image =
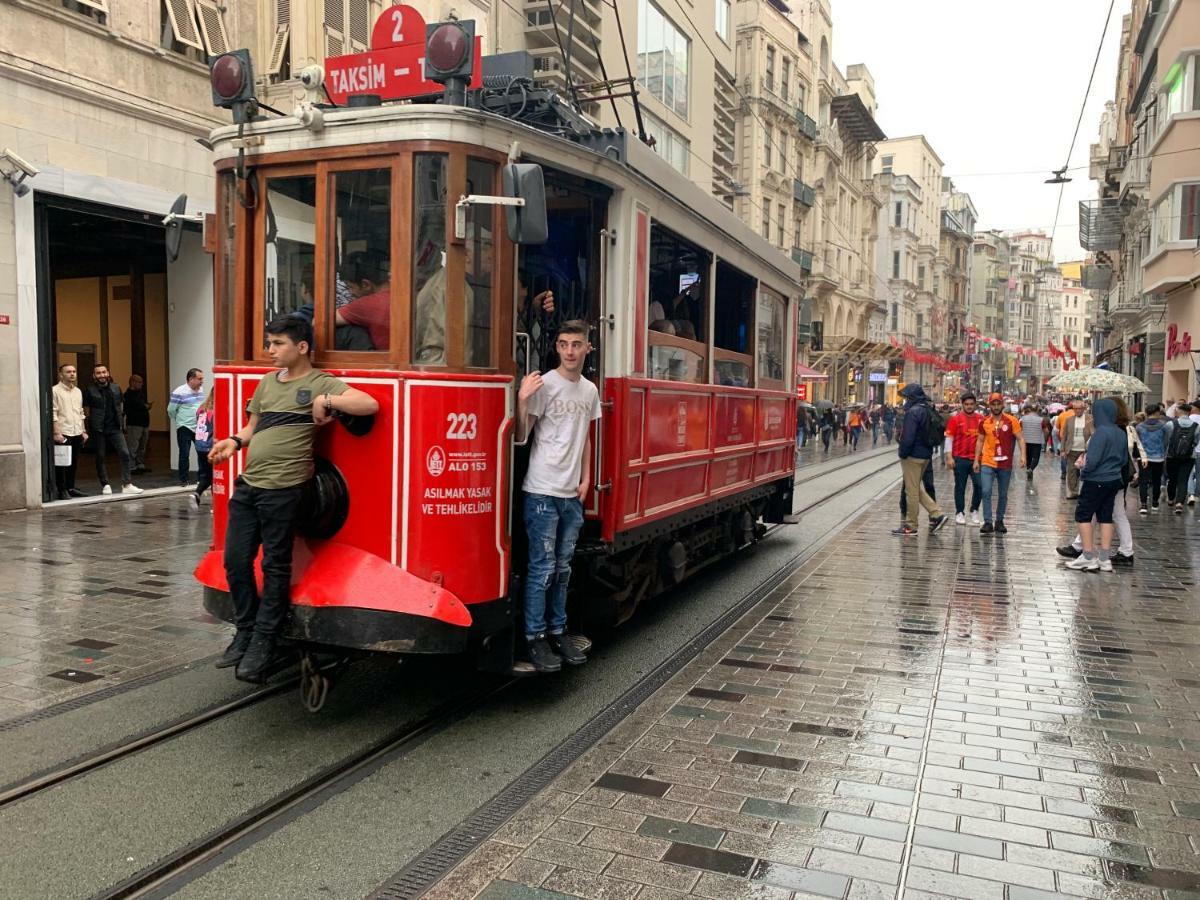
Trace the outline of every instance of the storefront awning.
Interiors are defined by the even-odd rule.
[[[828,380],[829,376],[825,373],[816,370],[802,364],[797,364],[797,378],[801,380],[806,380],[817,381]]]

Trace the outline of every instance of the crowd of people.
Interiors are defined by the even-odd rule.
[[[801,404],[798,409],[797,420],[797,446],[803,448],[811,441],[820,441],[824,452],[828,453],[832,445],[838,442],[852,451],[858,450],[866,432],[870,433],[872,447],[878,446],[881,440],[886,444],[892,442],[903,418],[903,411],[901,407],[882,404],[866,405],[862,404],[824,405],[820,409],[810,404]]]
[[[132,374],[124,391],[115,383],[106,364],[94,364],[89,385],[79,388],[77,367],[66,362],[59,367],[59,381],[52,388],[52,435],[55,446],[55,488],[58,501],[87,496],[77,485],[78,458],[86,447],[92,452],[101,495],[113,494],[106,462],[110,453],[116,455],[121,468],[121,494],[140,494],[144,491],[133,483],[133,476],[153,471],[146,460],[150,436],[150,412],[156,402],[149,398],[142,375]],[[212,394],[203,390],[204,372],[196,367],[188,370],[184,383],[172,391],[167,406],[167,416],[175,435],[178,457],[176,473],[180,486],[189,486],[190,456],[195,451],[197,476],[189,503],[198,510],[204,493],[212,487],[212,471],[207,456],[212,446]]]
[[[1126,504],[1135,499],[1139,517],[1159,512],[1163,501],[1177,516],[1196,503],[1197,458],[1200,454],[1200,401],[1171,400],[1150,404],[1134,415],[1124,397],[1071,398],[1068,403],[1045,403],[1039,398],[1019,399],[992,392],[983,404],[970,392],[960,396],[957,410],[935,405],[919,384],[908,384],[900,393],[904,400],[896,433],[904,483],[901,499],[902,522],[892,533],[900,536],[917,535],[919,508],[925,508],[931,532],[939,531],[950,519],[936,501],[932,460],[941,452],[954,478],[954,521],[960,526],[977,525],[981,534],[1007,534],[1007,500],[1014,469],[1023,468],[1031,488],[1035,470],[1044,457],[1056,457],[1067,500],[1074,501],[1075,533],[1071,542],[1055,549],[1072,570],[1112,572],[1115,567],[1134,564],[1134,540]]]

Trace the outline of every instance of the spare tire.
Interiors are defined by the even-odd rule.
[[[337,468],[327,459],[317,456],[314,460],[314,476],[304,484],[300,508],[295,520],[295,530],[300,536],[319,539],[328,539],[335,535],[346,522],[349,511],[349,497],[347,485]]]

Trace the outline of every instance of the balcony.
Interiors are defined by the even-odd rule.
[[[1117,198],[1094,199],[1079,202],[1079,238],[1081,246],[1088,251],[1115,250],[1120,249],[1122,234],[1122,213]]]
[[[1128,146],[1113,146],[1109,148],[1108,157],[1105,169],[1105,179],[1114,183],[1119,180],[1120,175],[1127,163],[1129,155]]]
[[[802,136],[807,138],[811,141],[816,139],[818,128],[816,121],[805,113],[801,109],[797,108],[796,113],[796,117],[800,130]]]
[[[876,183],[874,179],[870,178],[860,180],[860,189],[862,197],[866,200],[871,201],[879,200]]]
[[[844,157],[844,149],[843,142],[836,125],[828,124],[820,124],[816,142],[818,147],[823,146],[840,160]]]
[[[1128,201],[1130,191],[1141,190],[1144,197],[1144,192],[1149,186],[1150,160],[1148,155],[1142,152],[1140,146],[1135,143],[1120,176],[1119,183],[1119,199],[1123,202]]]
[[[793,199],[807,207],[811,208],[815,202],[815,190],[798,178],[793,180]]]
[[[813,263],[813,256],[811,252],[800,248],[793,248],[791,251],[791,259],[807,274],[811,274]]]
[[[1084,264],[1081,271],[1081,286],[1087,289],[1105,291],[1109,289],[1111,285],[1113,270],[1111,266],[1092,264]]]

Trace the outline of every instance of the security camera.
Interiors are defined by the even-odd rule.
[[[302,69],[299,74],[299,79],[301,83],[306,89],[313,90],[318,89],[324,81],[324,69],[319,65],[311,65]]]
[[[37,167],[26,161],[9,148],[4,148],[0,153],[0,162],[5,163],[13,167],[13,171],[8,174],[15,174],[18,170],[27,177],[35,177],[40,171]]]

